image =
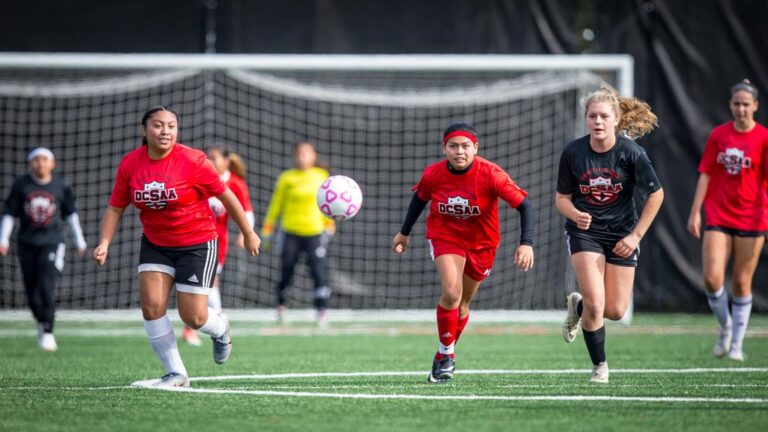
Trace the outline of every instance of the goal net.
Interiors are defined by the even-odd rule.
[[[163,103],[179,112],[180,142],[201,149],[217,145],[238,153],[248,165],[247,180],[258,223],[263,219],[278,174],[292,166],[292,146],[299,141],[313,141],[333,174],[349,175],[359,183],[365,196],[362,211],[351,221],[341,223],[328,248],[333,308],[370,309],[433,308],[440,285],[424,236],[424,214],[415,227],[406,256],[393,255],[390,242],[399,227],[423,167],[441,159],[440,134],[449,123],[460,120],[474,123],[479,135],[480,155],[500,165],[529,193],[537,208],[534,269],[524,274],[513,266],[513,254],[519,240],[519,214],[501,201],[500,220],[502,239],[493,271],[476,296],[475,309],[559,309],[572,281],[563,235],[563,219],[553,206],[559,154],[566,143],[584,133],[581,98],[605,80],[628,94],[631,90],[631,59],[626,56],[146,56],[98,56],[0,55],[0,144],[2,148],[0,190],[5,198],[15,177],[26,172],[25,156],[31,148],[42,145],[52,148],[57,158],[57,171],[73,186],[86,239],[91,247],[98,241],[100,219],[110,194],[119,160],[140,144],[140,117],[147,108]],[[138,307],[137,266],[141,228],[135,208],[125,213],[104,267],[97,267],[88,254],[84,259],[69,251],[57,295],[59,307],[67,309],[109,309]],[[273,306],[280,259],[274,249],[254,259],[232,244],[221,282],[224,307],[252,308]],[[0,309],[20,308],[26,305],[13,234],[10,254],[0,260]],[[289,295],[289,307],[310,307],[313,301],[308,269],[300,262]]]

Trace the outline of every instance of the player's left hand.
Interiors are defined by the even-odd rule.
[[[236,241],[237,246],[241,249],[243,249],[245,248],[244,237],[242,233],[241,233],[239,234],[238,235]]]
[[[251,231],[244,236],[244,245],[245,249],[251,256],[255,256],[259,255],[259,251],[261,240],[255,232]]]
[[[631,233],[625,237],[617,243],[613,249],[613,252],[617,255],[623,258],[627,258],[631,256],[637,248],[638,245],[641,239],[640,236],[634,233]]]
[[[515,265],[522,271],[526,272],[532,268],[534,264],[534,254],[533,247],[529,245],[522,244],[518,246],[515,252],[514,259]]]

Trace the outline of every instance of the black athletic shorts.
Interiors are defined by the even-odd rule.
[[[724,233],[731,236],[740,237],[749,237],[747,238],[760,237],[765,236],[768,232],[764,231],[749,231],[741,230],[719,226],[706,225],[704,230],[711,231],[716,231]]]
[[[213,281],[216,274],[217,261],[218,239],[214,239],[204,243],[182,247],[163,247],[152,244],[146,237],[142,236],[138,272],[155,271],[166,273],[175,278],[176,291],[197,294],[208,295],[213,285]]]
[[[617,234],[598,234],[582,232],[566,231],[566,241],[570,255],[580,252],[593,252],[603,254],[606,258],[606,262],[615,265],[629,267],[637,267],[637,262],[640,251],[639,244],[634,253],[627,258],[619,256],[613,252],[613,249],[618,242],[626,236]]]

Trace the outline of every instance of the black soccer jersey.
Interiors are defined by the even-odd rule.
[[[571,195],[574,206],[580,211],[589,213],[593,219],[587,232],[620,234],[627,235],[634,227],[638,218],[633,196],[636,189],[642,199],[661,188],[659,180],[645,151],[631,139],[622,135],[617,136],[616,144],[609,151],[602,153],[594,152],[589,143],[589,135],[571,142],[566,146],[561,156],[558,177],[557,190],[560,194]],[[566,230],[579,230],[574,222],[566,220]]]
[[[76,212],[75,201],[71,189],[62,178],[54,175],[48,184],[40,184],[34,180],[31,174],[26,174],[16,179],[5,202],[4,214],[13,216],[21,219],[20,228],[18,238],[19,243],[37,246],[55,245],[63,242],[63,219]]]

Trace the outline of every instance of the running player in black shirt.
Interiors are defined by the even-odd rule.
[[[568,298],[568,313],[563,329],[563,336],[568,343],[574,340],[581,323],[587,347],[593,364],[592,382],[607,383],[609,375],[604,346],[605,337],[604,318],[619,320],[625,314],[630,303],[640,241],[654,219],[663,201],[663,190],[649,159],[644,150],[632,140],[650,132],[656,126],[657,120],[647,104],[634,98],[621,98],[612,87],[605,85],[588,97],[585,103],[586,123],[589,134],[568,144],[561,155],[555,206],[568,219],[565,225],[568,247],[581,291],[570,294]],[[636,190],[645,203],[639,220],[633,197]]]
[[[21,176],[14,182],[5,203],[4,213],[0,227],[0,255],[5,256],[8,252],[10,235],[16,218],[22,219],[18,236],[18,255],[29,305],[38,323],[38,345],[45,351],[56,351],[57,345],[53,334],[55,306],[55,296],[57,277],[63,269],[64,250],[62,226],[65,219],[71,227],[78,252],[82,257],[87,249],[76,211],[75,200],[70,188],[62,178],[52,174],[55,164],[53,153],[48,149],[42,147],[33,150],[28,156],[30,174]]]

